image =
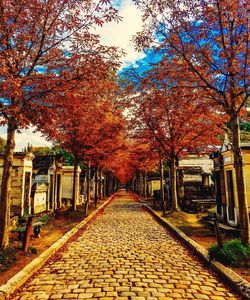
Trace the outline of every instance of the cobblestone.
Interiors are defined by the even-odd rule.
[[[120,192],[116,197],[105,209],[104,213],[97,218],[76,240],[70,243],[64,252],[50,261],[47,265],[40,269],[11,299],[15,300],[20,299],[68,299],[131,300],[180,299],[219,299],[240,299],[207,268],[176,240],[143,209],[140,203],[132,201],[132,196],[124,192]]]

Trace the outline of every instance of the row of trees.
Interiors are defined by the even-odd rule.
[[[77,170],[80,163],[84,163],[87,168],[89,178],[91,169],[108,171],[124,183],[129,180],[140,165],[140,145],[136,145],[131,139],[127,139],[125,122],[122,113],[121,100],[124,96],[118,87],[116,71],[120,64],[119,60],[123,52],[114,47],[107,47],[100,44],[99,36],[92,34],[92,29],[107,22],[120,20],[117,10],[112,7],[109,0],[92,1],[66,0],[34,1],[28,0],[16,2],[7,0],[0,3],[0,79],[0,104],[1,124],[7,126],[7,137],[1,186],[0,215],[0,246],[6,249],[9,245],[10,201],[11,191],[11,175],[15,142],[15,133],[32,124],[48,139],[72,155],[74,167],[74,182],[76,183]],[[72,203],[72,209],[76,211],[76,189],[74,184]],[[89,201],[89,186],[87,190]],[[134,147],[137,149],[134,154]]]
[[[175,175],[176,162],[180,155],[185,155],[185,151],[203,151],[209,145],[217,144],[216,137],[226,122],[230,123],[232,137],[239,204],[241,234],[243,242],[250,243],[250,231],[242,152],[241,153],[239,119],[245,116],[245,104],[249,100],[250,90],[250,10],[249,1],[245,0],[237,1],[222,0],[152,1],[145,1],[135,0],[134,2],[142,12],[144,21],[143,30],[133,38],[137,49],[156,53],[161,60],[142,76],[132,74],[133,91],[136,95],[133,99],[133,113],[136,114],[134,135],[141,139],[145,139],[155,151],[158,151],[159,159],[165,159],[169,161],[171,166],[171,176],[173,209],[178,211],[178,204],[176,200]]]
[[[161,166],[163,160],[167,160],[170,166],[170,177],[171,189],[172,211],[178,211],[179,209],[176,191],[176,169],[179,158],[191,152],[198,153],[212,151],[211,145],[215,145],[219,143],[218,137],[223,128],[223,116],[218,107],[215,111],[213,107],[209,106],[207,99],[195,90],[191,93],[186,89],[178,87],[169,87],[170,78],[167,79],[165,72],[166,68],[165,63],[161,62],[150,70],[144,73],[135,86],[135,91],[139,92],[133,99],[133,104],[131,108],[134,138],[148,144],[150,151],[145,157],[151,157],[151,161],[158,161]]]
[[[108,152],[113,150],[111,141],[114,137],[118,141],[123,124],[120,111],[115,105],[113,100],[116,96],[115,72],[119,64],[119,60],[122,52],[114,47],[108,47],[101,45],[99,37],[91,32],[95,26],[102,26],[105,22],[119,21],[118,11],[112,7],[109,0],[102,1],[56,0],[45,1],[35,0],[28,0],[13,1],[5,0],[0,2],[0,104],[1,124],[7,126],[7,137],[1,187],[0,214],[0,246],[4,248],[8,247],[9,241],[11,174],[16,132],[32,124],[44,133],[48,139],[53,140],[72,154],[74,158],[75,170],[81,159],[97,165],[107,159]],[[76,208],[74,191],[73,209]]]

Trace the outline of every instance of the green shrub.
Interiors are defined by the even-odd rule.
[[[17,258],[16,254],[17,250],[13,248],[9,248],[5,249],[0,249],[0,272],[7,270],[10,266],[16,262]]]
[[[231,266],[239,266],[245,264],[249,261],[250,257],[250,245],[244,245],[240,240],[234,239],[236,240],[232,240],[225,242],[222,249],[219,249],[217,245],[212,245],[210,249],[209,250],[209,256],[212,261],[214,259],[219,261],[224,264]]]
[[[51,216],[48,214],[44,214],[44,215],[36,219],[38,220],[35,221],[39,222],[37,221],[44,223],[46,223],[50,221]]]
[[[28,251],[34,254],[38,254],[38,252],[36,248],[35,247],[29,246],[28,249]]]

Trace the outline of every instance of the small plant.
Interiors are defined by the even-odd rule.
[[[34,254],[38,254],[38,252],[36,248],[31,246],[28,248],[28,251]]]
[[[17,259],[16,254],[16,249],[12,248],[8,248],[6,249],[1,249],[0,252],[0,272],[7,270],[12,264],[14,264]]]
[[[49,214],[44,214],[44,215],[38,218],[37,217],[37,221],[44,223],[45,223],[49,222],[51,217],[50,216]]]
[[[216,213],[216,208],[214,207],[210,208],[207,210],[207,211],[211,213],[212,214]]]
[[[235,240],[231,240],[224,243],[223,248],[221,249],[216,245],[212,245],[210,249],[209,250],[209,256],[212,261],[214,259],[219,261],[224,264],[231,266],[238,266],[242,265],[247,264],[250,258],[250,246],[248,245],[244,245],[240,240],[236,239]]]

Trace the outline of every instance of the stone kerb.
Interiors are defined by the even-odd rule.
[[[65,234],[40,255],[31,262],[15,275],[7,281],[4,285],[0,286],[0,300],[9,299],[10,295],[16,291],[19,288],[36,272],[65,244],[78,232],[78,230],[83,228],[87,224],[105,208],[111,201],[116,194],[116,193],[105,202],[86,218],[78,224]]]
[[[190,238],[179,229],[172,224],[167,220],[161,217],[147,205],[143,204],[146,209],[152,214],[155,219],[170,231],[190,249],[191,249],[193,253],[201,259],[205,264],[210,266],[213,271],[214,271],[225,281],[244,298],[241,299],[250,299],[250,283],[243,278],[239,275],[229,268],[216,261],[211,261],[209,258],[208,251],[202,247],[200,245]]]

